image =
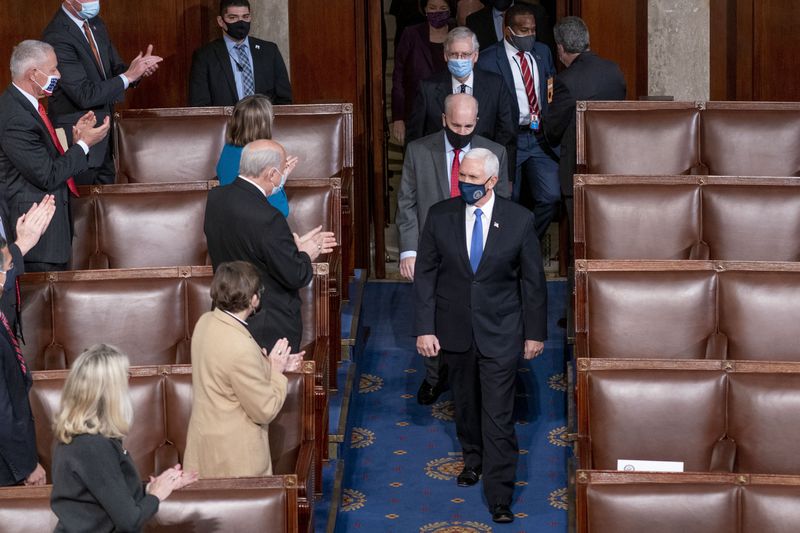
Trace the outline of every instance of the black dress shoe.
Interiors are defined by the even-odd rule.
[[[496,523],[510,523],[514,521],[514,516],[511,510],[509,505],[503,504],[498,504],[493,506],[491,510],[492,514],[492,520]]]
[[[481,473],[481,468],[469,468],[465,467],[462,471],[457,477],[457,485],[463,487],[467,487],[475,485],[479,481]]]
[[[439,397],[447,388],[447,383],[440,380],[441,381],[434,386],[431,385],[424,379],[418,391],[417,400],[420,405],[430,405],[436,402]]]

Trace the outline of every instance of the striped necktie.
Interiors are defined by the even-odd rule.
[[[523,51],[519,51],[517,54],[520,60],[521,69],[531,115],[538,117],[540,112],[538,101],[535,90],[533,77],[529,66]]]
[[[234,46],[237,52],[237,56],[238,62],[241,67],[241,73],[243,93],[242,97],[253,95],[255,93],[253,73],[245,48],[245,44],[239,44]]]

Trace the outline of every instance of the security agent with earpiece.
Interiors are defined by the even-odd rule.
[[[255,94],[267,95],[274,105],[292,104],[291,88],[285,63],[276,44],[249,36],[251,21],[250,4],[248,0],[221,0],[217,23],[224,33],[222,37],[196,50],[193,55],[189,84],[189,106],[233,106],[242,98]]]

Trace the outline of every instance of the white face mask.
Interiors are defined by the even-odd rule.
[[[47,77],[47,80],[44,85],[38,83],[34,77],[34,82],[39,86],[43,93],[47,96],[51,96],[53,93],[60,78],[57,76],[53,76],[51,75]]]
[[[79,17],[85,20],[91,19],[95,17],[99,14],[100,8],[100,4],[99,0],[95,0],[97,1],[92,1],[81,4],[81,9],[78,13]]]
[[[285,172],[281,174],[281,177],[279,185],[273,187],[273,189],[270,194],[271,195],[277,194],[281,191],[282,191],[289,175]]]

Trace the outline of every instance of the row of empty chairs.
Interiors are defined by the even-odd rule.
[[[577,174],[575,178],[575,291],[577,452],[577,528],[579,532],[678,531],[796,531],[798,520],[790,508],[800,503],[800,464],[793,454],[800,403],[800,353],[792,334],[800,314],[800,181],[800,104],[745,102],[580,102],[577,107]],[[634,461],[681,462],[679,473],[612,472],[621,469],[654,469]]]

